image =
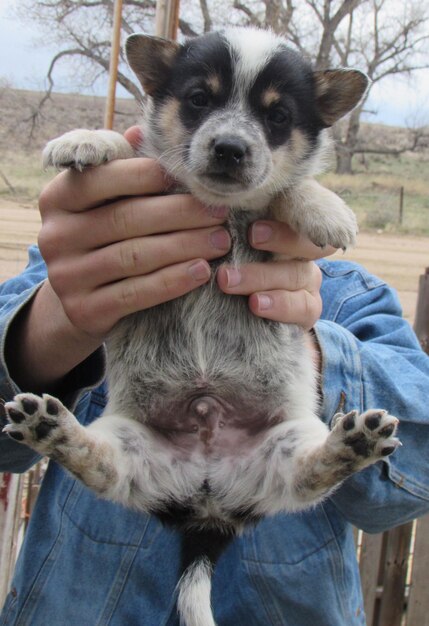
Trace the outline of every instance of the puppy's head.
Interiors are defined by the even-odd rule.
[[[152,102],[149,110],[148,141],[166,169],[203,201],[211,204],[256,207],[276,192],[289,186],[300,176],[307,174],[320,156],[322,131],[353,108],[361,98],[367,86],[367,76],[355,70],[330,70],[323,72],[313,72],[309,64],[271,32],[253,29],[234,28],[222,33],[212,33],[193,39],[182,45],[174,42],[139,34],[132,35],[126,42],[126,52],[129,63]]]

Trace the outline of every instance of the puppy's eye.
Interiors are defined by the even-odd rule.
[[[290,112],[286,109],[282,107],[276,107],[271,109],[267,113],[267,120],[271,123],[277,125],[282,125],[288,123],[290,120]]]
[[[194,107],[199,108],[205,107],[209,104],[209,100],[208,96],[205,91],[201,90],[197,90],[193,92],[192,92],[189,98],[189,99],[191,103]]]

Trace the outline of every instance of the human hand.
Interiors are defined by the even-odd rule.
[[[48,268],[49,283],[73,326],[93,337],[104,338],[119,319],[136,311],[145,309],[182,295],[208,281],[210,277],[209,261],[225,254],[230,246],[230,237],[221,225],[226,220],[226,210],[210,211],[194,198],[187,194],[164,195],[172,181],[168,180],[165,173],[155,161],[141,158],[114,161],[102,166],[79,172],[70,169],[57,176],[41,195],[40,202],[42,225],[39,237],[39,246]],[[137,129],[130,129],[126,135],[130,142],[136,141]]]
[[[8,334],[6,349],[8,366],[12,376],[20,388],[35,392],[54,390],[63,377],[96,350],[119,319],[135,311],[145,309],[182,295],[200,286],[211,278],[208,261],[224,255],[230,247],[230,237],[222,225],[228,212],[221,208],[210,211],[188,194],[163,195],[171,183],[155,161],[140,158],[114,161],[83,172],[68,170],[61,173],[42,192],[39,203],[42,219],[39,246],[48,268],[48,279],[15,319]],[[124,135],[133,145],[140,140],[139,128],[132,128]]]
[[[292,230],[286,223],[275,221],[254,222],[249,231],[249,243],[257,249],[269,251],[281,256],[281,260],[265,263],[255,263],[243,265],[239,268],[223,266],[219,269],[217,277],[219,287],[226,293],[245,295],[249,296],[249,308],[255,315],[280,322],[298,324],[306,330],[311,329],[319,318],[322,310],[322,303],[320,295],[321,273],[314,260],[333,254],[336,250],[329,246],[322,249]]]

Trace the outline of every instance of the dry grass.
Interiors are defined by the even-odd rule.
[[[41,189],[52,174],[41,171],[40,152],[46,141],[68,130],[79,127],[98,128],[102,126],[105,102],[104,98],[66,94],[53,94],[36,119],[36,125],[31,124],[42,94],[35,92],[0,88],[0,170],[7,178],[15,190],[13,194],[0,176],[0,197],[22,201],[35,201]],[[342,196],[356,212],[361,230],[365,229],[404,233],[429,235],[429,148],[419,153],[407,153],[399,158],[376,156],[356,160],[354,164],[355,172],[353,176],[338,176],[332,173],[325,174],[321,181]],[[409,140],[407,129],[365,124],[360,141],[373,146],[396,148],[405,146]],[[138,122],[140,114],[139,105],[133,100],[121,99],[116,102],[115,128],[120,131]],[[405,191],[403,224],[398,224],[399,208],[399,191],[402,185]]]

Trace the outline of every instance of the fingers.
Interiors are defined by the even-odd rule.
[[[98,336],[104,338],[106,334],[118,320],[125,316],[157,305],[181,296],[207,282],[210,278],[210,267],[204,259],[196,259],[184,263],[176,264],[146,275],[125,279],[109,285],[105,285],[87,294],[73,292],[62,298],[62,304],[65,312],[74,327],[82,330],[94,337]]]
[[[278,261],[280,262],[246,264],[239,267],[225,265],[218,269],[218,283],[221,289],[227,293],[232,293],[244,295],[249,295],[254,292],[267,290],[284,289],[292,291],[296,291],[301,289],[318,290],[321,284],[321,273],[317,265],[311,262],[295,261]]]
[[[259,221],[252,224],[249,231],[249,241],[252,246],[257,249],[269,251],[274,253],[281,254],[284,258],[314,260],[328,256],[334,253],[337,250],[331,246],[327,246],[323,248],[317,246],[304,236],[292,230],[288,224],[278,221]]]
[[[39,208],[43,216],[51,211],[57,211],[59,206],[63,211],[78,212],[85,211],[110,199],[133,196],[165,193],[172,183],[165,172],[155,160],[143,158],[134,158],[136,159],[115,160],[98,167],[86,169],[82,172],[69,169],[56,176],[42,192],[39,201]]]
[[[211,260],[223,255],[227,252],[230,246],[230,237],[225,229],[217,227],[206,229],[190,230],[146,237],[127,239],[121,242],[99,248],[84,254],[75,254],[72,258],[62,255],[50,262],[49,278],[56,291],[61,294],[63,289],[72,290],[89,290],[121,280],[152,273],[160,269],[194,259],[202,258]]]
[[[123,133],[125,138],[136,150],[143,141],[143,137],[142,128],[139,126],[132,126]]]
[[[256,315],[264,318],[283,323],[297,324],[306,330],[311,329],[320,317],[322,310],[322,302],[319,292],[311,293],[306,290],[300,290],[293,292],[282,290],[277,290],[264,293],[252,294],[249,298],[249,309]]]
[[[239,267],[223,266],[218,270],[217,279],[219,287],[226,293],[240,295],[249,295],[249,309],[256,315],[284,323],[295,323],[307,329],[311,328],[320,316],[322,305],[320,294],[321,278],[321,273],[317,265],[311,262],[295,261],[280,261],[280,262],[248,264]]]
[[[178,194],[165,196],[141,197],[119,200],[79,214],[76,220],[76,214],[64,212],[45,215],[39,243],[43,248],[61,245],[64,252],[70,247],[83,250],[92,249],[128,239],[149,235],[208,227],[220,224],[226,220],[227,210],[220,207],[211,211],[190,195]]]

